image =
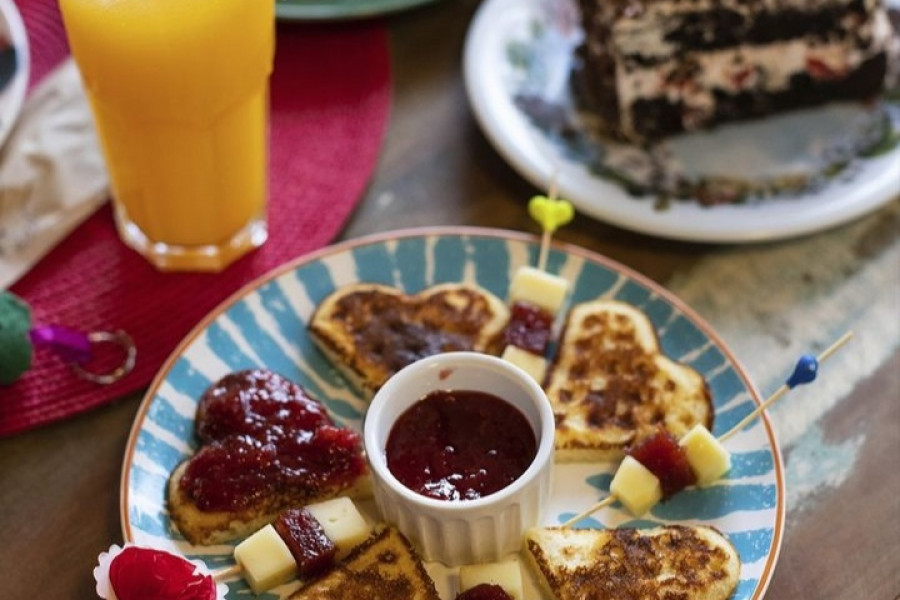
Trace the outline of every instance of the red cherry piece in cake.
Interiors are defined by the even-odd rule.
[[[813,79],[826,81],[839,79],[845,76],[845,69],[837,68],[830,65],[823,60],[814,56],[808,56],[806,60],[806,69],[808,73]]]

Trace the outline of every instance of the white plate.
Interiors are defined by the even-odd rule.
[[[189,545],[170,522],[165,499],[166,481],[175,466],[194,452],[193,420],[198,398],[211,382],[236,369],[264,366],[282,373],[321,399],[339,421],[359,429],[366,404],[313,345],[305,328],[316,305],[336,288],[361,281],[384,283],[413,294],[436,283],[462,281],[476,283],[505,299],[511,276],[520,265],[535,262],[540,245],[533,236],[474,228],[440,228],[386,233],[329,247],[276,269],[233,295],[201,321],[172,354],[148,390],[134,423],[124,457],[121,487],[121,520],[125,540],[186,554],[216,568],[231,565],[232,545],[202,547]],[[687,490],[654,508],[651,514],[637,521],[617,504],[597,513],[583,525],[648,527],[671,522],[704,523],[719,527],[739,550],[742,562],[741,581],[732,600],[759,600],[763,596],[777,560],[784,527],[785,494],[781,456],[769,422],[765,418],[728,441],[735,461],[732,471],[713,487]],[[688,307],[652,281],[608,259],[576,247],[557,245],[549,254],[548,269],[572,280],[573,303],[604,296],[630,302],[645,311],[658,330],[662,349],[668,355],[692,365],[708,379],[716,409],[715,432],[720,435],[753,409],[760,399],[741,366],[709,326]],[[607,494],[614,463],[557,464],[545,524],[560,524]],[[432,564],[430,568],[444,599],[453,598],[453,573]],[[229,599],[245,598],[249,591],[243,581],[229,582]],[[285,597],[295,584],[276,589],[271,597]]]
[[[279,19],[286,20],[297,20],[306,21],[356,19],[371,17],[410,9],[436,0],[276,0],[276,14]]]
[[[570,199],[579,210],[595,218],[638,232],[674,239],[710,242],[752,242],[797,236],[832,227],[871,212],[900,194],[900,146],[873,158],[856,160],[841,174],[802,194],[786,195],[739,204],[705,207],[691,201],[672,201],[661,211],[654,196],[632,197],[621,186],[592,172],[598,164],[597,148],[621,164],[634,159],[634,149],[601,144],[590,135],[583,116],[572,109],[568,77],[572,52],[581,35],[575,16],[561,0],[552,2],[557,12],[550,12],[542,0],[485,0],[469,29],[464,56],[465,83],[471,104],[482,129],[503,157],[533,184],[547,191],[554,176],[561,196]],[[842,105],[795,112],[768,119],[722,127],[714,131],[680,136],[663,145],[662,150],[681,163],[688,174],[739,176],[752,171],[769,177],[812,168],[834,158],[821,149],[847,136],[873,115],[856,106]],[[574,136],[564,140],[540,127],[521,110],[514,99],[520,94],[535,95],[559,104],[574,126]]]
[[[20,112],[26,92],[29,74],[29,56],[26,32],[20,14],[12,0],[0,0],[0,147],[5,142]]]

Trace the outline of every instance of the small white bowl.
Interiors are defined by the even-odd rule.
[[[448,566],[492,562],[520,549],[524,532],[538,523],[550,492],[554,445],[554,419],[547,396],[528,374],[514,365],[495,357],[472,352],[453,352],[421,359],[398,372],[381,387],[370,405],[364,426],[364,442],[373,475],[375,502],[385,520],[396,525],[415,545],[425,560],[442,562]],[[411,406],[432,392],[449,390],[476,391],[492,394],[505,400],[520,410],[534,431],[537,444],[536,456],[524,473],[510,485],[488,496],[471,500],[440,500],[424,496],[408,488],[391,473],[387,465],[386,446],[393,423]]]

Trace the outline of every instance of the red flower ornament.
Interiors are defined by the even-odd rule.
[[[226,584],[217,584],[205,566],[200,561],[190,561],[183,557],[161,550],[126,544],[124,548],[114,545],[108,551],[98,555],[99,564],[93,571],[97,582],[96,591],[99,597],[109,600],[224,600],[227,589]]]

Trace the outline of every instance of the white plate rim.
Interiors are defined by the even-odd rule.
[[[484,0],[474,18],[466,37],[463,60],[465,88],[476,120],[493,146],[513,168],[539,189],[548,190],[557,168],[556,184],[560,194],[589,216],[632,231],[675,240],[714,243],[746,243],[771,241],[807,235],[852,221],[880,208],[900,196],[900,167],[900,146],[883,156],[867,159],[865,165],[872,178],[856,177],[850,186],[832,181],[825,203],[820,196],[766,200],[759,204],[705,207],[693,202],[675,202],[665,211],[654,210],[652,198],[632,198],[615,183],[591,176],[559,156],[512,102],[494,70],[493,61],[504,39],[503,28],[510,19],[522,17],[523,10],[533,15],[540,0]]]
[[[276,0],[276,17],[281,20],[290,21],[308,21],[354,19],[360,19],[398,12],[434,2],[437,0],[355,0],[351,1],[345,0],[336,2],[332,0]]]
[[[441,237],[475,237],[527,243],[540,243],[539,236],[515,231],[473,226],[430,226],[386,231],[343,241],[300,256],[268,271],[241,287],[212,310],[187,334],[167,358],[146,390],[134,418],[127,440],[121,468],[119,501],[121,526],[124,542],[135,542],[129,518],[129,479],[137,441],[157,392],[176,362],[198,337],[222,314],[264,285],[304,265],[320,261],[329,256],[345,253],[356,248],[406,239]],[[555,241],[551,243],[553,249],[603,266],[643,286],[674,307],[715,343],[746,389],[753,402],[759,406],[763,398],[745,368],[724,341],[708,323],[686,303],[660,284],[627,266],[603,255],[576,245]],[[772,454],[776,494],[772,539],[765,563],[750,600],[762,600],[769,585],[779,558],[785,530],[786,496],[783,459],[779,443],[767,413],[763,412],[759,417]]]

